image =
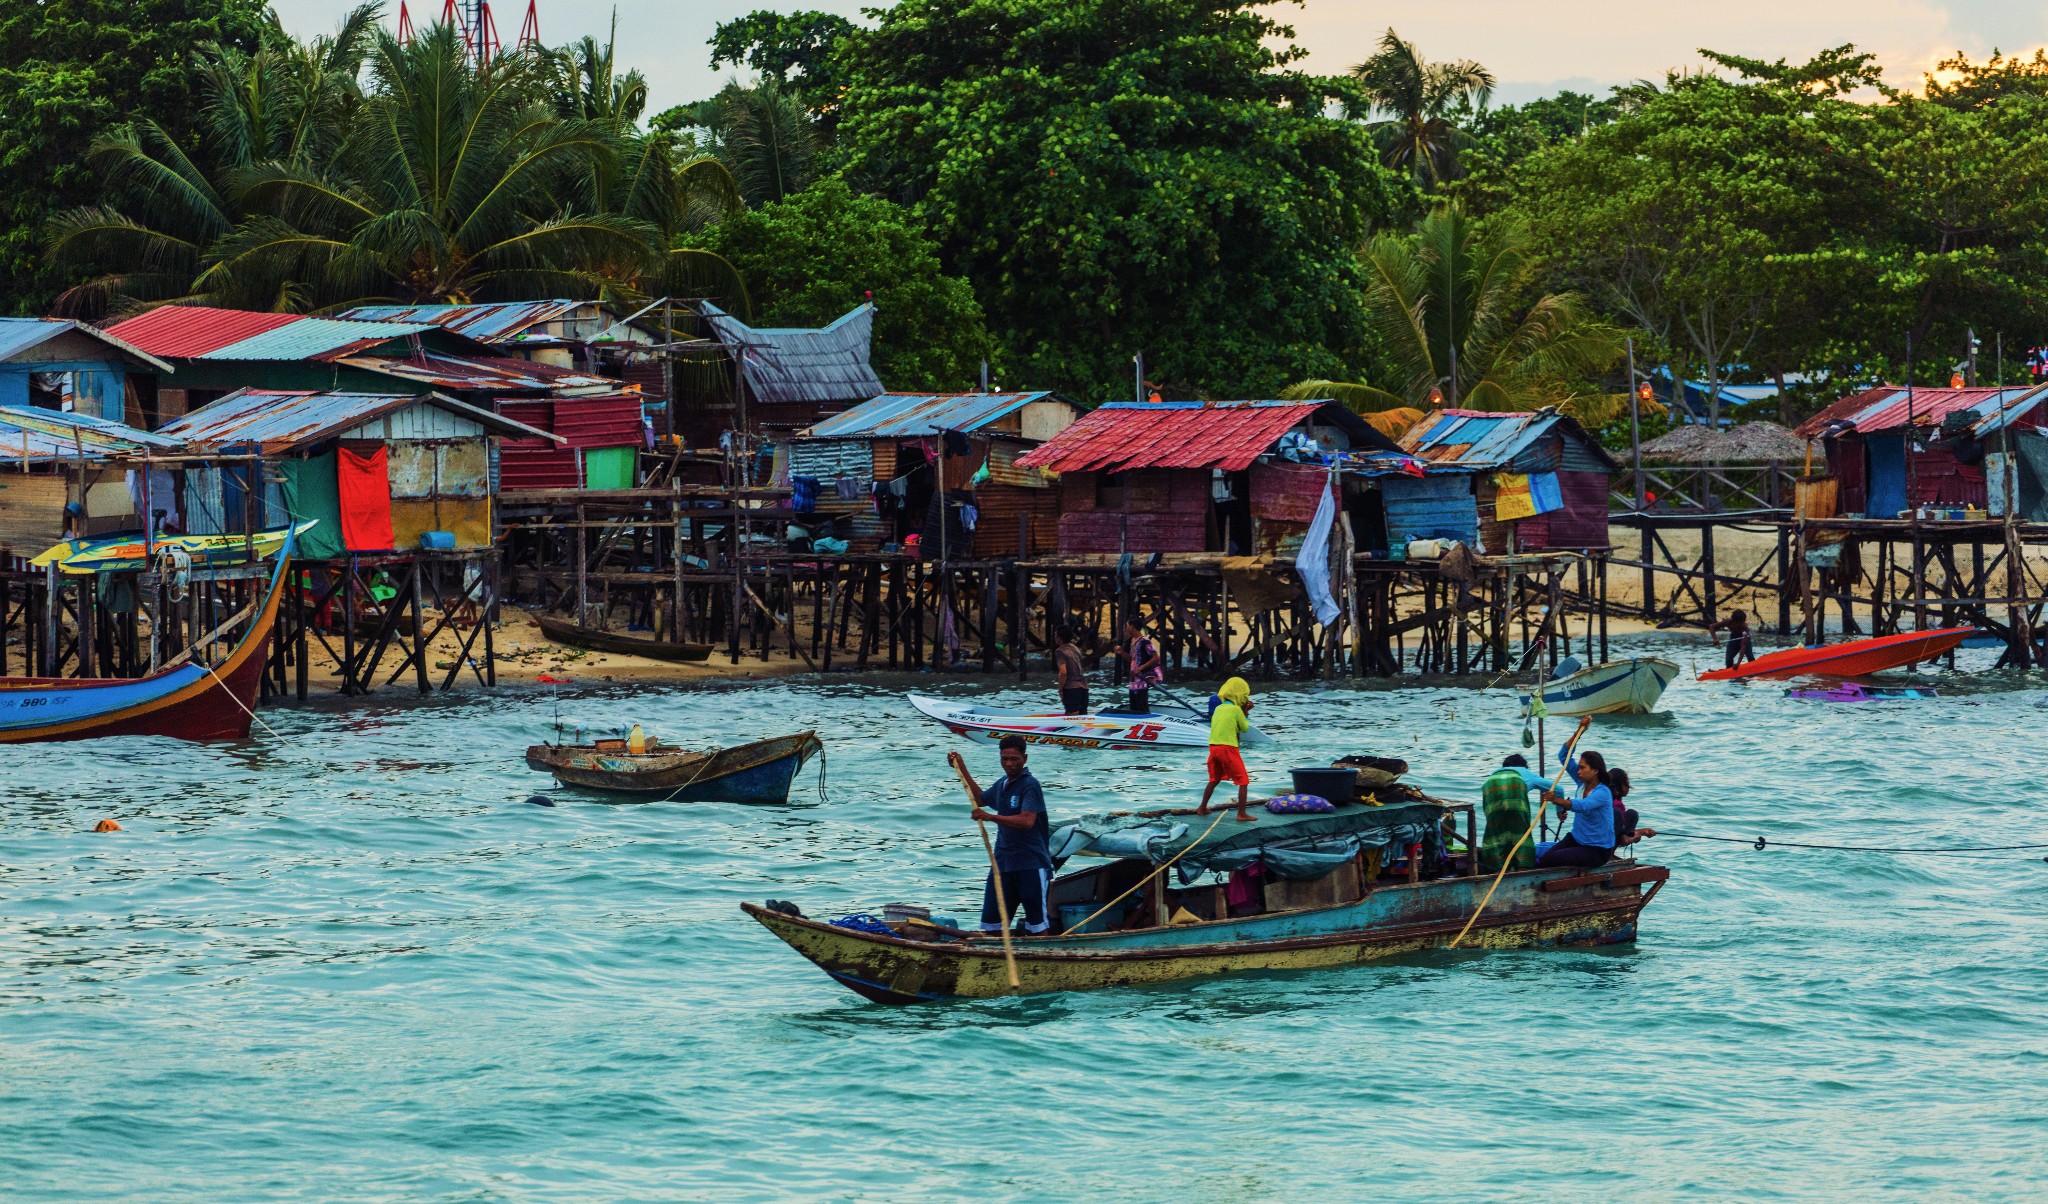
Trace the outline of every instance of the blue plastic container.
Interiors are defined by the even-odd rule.
[[[455,549],[455,538],[452,532],[444,531],[425,531],[420,535],[420,547],[424,550],[435,550],[440,551],[451,550]]]

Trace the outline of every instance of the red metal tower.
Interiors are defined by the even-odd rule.
[[[489,0],[444,0],[439,22],[458,31],[467,52],[480,63],[489,61],[504,51]],[[540,46],[536,0],[529,1],[516,45],[517,49]],[[401,45],[409,44],[416,35],[405,0],[400,1],[397,37]]]

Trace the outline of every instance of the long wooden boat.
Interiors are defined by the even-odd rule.
[[[721,749],[693,751],[659,747],[641,754],[630,753],[624,740],[605,740],[589,745],[536,745],[525,752],[529,768],[550,773],[564,785],[612,793],[634,795],[637,801],[718,801],[752,803],[786,803],[792,782],[810,758],[822,752],[822,745],[813,730]]]
[[[701,662],[709,657],[715,646],[710,644],[669,642],[638,638],[584,626],[556,617],[543,614],[536,617],[543,632],[549,640],[578,647],[673,662]]]
[[[66,574],[82,575],[110,570],[131,570],[138,567],[149,547],[181,550],[189,556],[195,566],[206,567],[243,563],[250,548],[258,561],[276,554],[290,541],[318,524],[316,518],[289,528],[268,529],[251,534],[159,535],[147,546],[141,534],[127,534],[63,541],[32,558],[29,564],[39,567],[54,563]]]
[[[287,552],[279,557],[264,596],[249,612],[239,637],[222,662],[210,667],[188,661],[137,679],[0,678],[0,744],[123,736],[163,736],[192,740],[239,740],[247,737],[290,560]]]
[[[1208,748],[1208,723],[1196,721],[1193,714],[1128,713],[1107,711],[1090,714],[1025,713],[961,701],[911,694],[907,700],[922,714],[938,722],[957,735],[992,743],[1008,735],[1018,735],[1029,744],[1091,749]],[[1244,744],[1261,744],[1270,738],[1253,727],[1242,736]]]
[[[1546,714],[1557,717],[1577,717],[1599,714],[1649,714],[1654,710],[1662,694],[1681,669],[1676,663],[1656,657],[1639,657],[1607,662],[1544,683],[1540,690]],[[1531,695],[1520,694],[1523,717],[1530,715]]]
[[[1735,680],[1751,678],[1782,678],[1799,676],[1858,677],[1933,659],[1950,651],[1976,630],[1972,626],[1896,634],[1818,647],[1797,647],[1774,652],[1738,666],[1700,673],[1700,680]]]
[[[859,916],[831,923],[793,913],[794,905],[741,903],[741,909],[842,985],[875,1002],[898,1004],[1151,984],[1219,974],[1344,966],[1443,948],[1460,934],[1495,878],[1474,873],[1469,854],[1448,859],[1449,877],[1371,879],[1367,854],[1315,882],[1268,886],[1258,914],[1227,914],[1231,909],[1199,898],[1204,891],[1223,899],[1224,887],[1198,885],[1177,891],[1159,867],[1176,842],[1166,842],[1142,857],[1119,859],[1055,879],[1048,904],[1061,923],[1081,923],[1088,930],[1019,937],[1013,943],[1020,987],[1010,987],[1001,940],[994,934],[971,933],[914,920],[890,927]],[[1596,870],[1557,868],[1509,872],[1459,947],[1475,949],[1611,945],[1636,940],[1640,913],[1670,876],[1664,866],[1615,860]],[[1091,911],[1136,881],[1145,881],[1135,914],[1107,932],[1077,912]],[[1227,913],[1175,924],[1167,918],[1187,908]],[[1233,830],[1217,837],[1242,847],[1247,834]],[[1471,832],[1471,808],[1444,808],[1436,814],[1463,811]]]

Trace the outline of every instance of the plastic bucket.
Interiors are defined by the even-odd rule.
[[[1089,919],[1102,905],[1098,903],[1064,904],[1057,909],[1061,933],[1065,935],[1106,931],[1109,924],[1121,920],[1122,904],[1110,907],[1100,915]],[[1089,920],[1085,927],[1072,927],[1084,920]]]
[[[1319,796],[1339,805],[1357,801],[1357,775],[1351,768],[1323,767],[1294,768],[1291,772],[1295,793]]]

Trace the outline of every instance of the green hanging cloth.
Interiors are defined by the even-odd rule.
[[[332,449],[322,455],[301,459],[288,459],[279,463],[284,478],[281,489],[282,502],[294,525],[316,520],[318,524],[298,537],[294,555],[304,559],[329,559],[344,556],[337,477],[337,456]]]

